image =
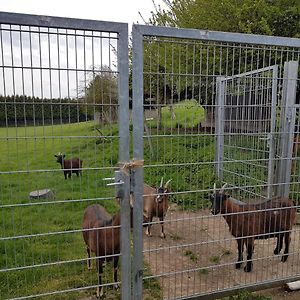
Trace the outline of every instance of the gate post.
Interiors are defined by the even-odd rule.
[[[296,98],[296,86],[298,74],[298,61],[290,61],[285,63],[284,68],[283,83],[283,87],[281,107],[280,133],[279,162],[278,170],[277,175],[277,196],[288,197],[289,193],[289,189],[291,176],[292,156],[293,146],[293,139],[295,123],[295,111],[294,107]]]
[[[133,59],[133,154],[135,160],[143,160],[144,153],[143,144],[144,127],[143,96],[143,36],[139,31],[137,26],[133,25],[132,29]],[[143,192],[144,180],[143,167],[134,169],[133,173],[134,177],[133,188],[134,197],[133,220],[133,239],[134,243],[133,250],[133,300],[141,300],[143,292],[143,226],[142,228],[143,220]]]
[[[216,173],[219,180],[223,180],[223,169],[224,147],[224,127],[225,107],[224,109],[225,101],[224,102],[225,94],[225,84],[224,77],[217,77],[217,79],[216,83],[217,83],[215,115],[215,120],[216,142],[215,159],[216,163]]]
[[[129,134],[129,93],[128,56],[128,26],[122,26],[122,32],[119,32],[118,49],[118,85],[119,105],[118,109],[119,123],[119,162],[126,162],[130,160],[129,151],[129,145],[130,141]],[[128,176],[123,176],[123,181],[124,181],[122,198],[120,203],[121,217],[121,253],[122,257],[121,262],[121,294],[122,300],[131,300],[131,265],[130,242],[130,188],[130,184]]]

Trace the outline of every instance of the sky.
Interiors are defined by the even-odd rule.
[[[129,24],[129,28],[134,23],[145,24],[139,15],[139,11],[147,22],[154,8],[152,0],[80,0],[82,1],[74,0],[73,1],[67,0],[53,0],[49,1],[43,0],[0,0],[0,11],[44,15],[66,17],[107,21],[125,22]],[[154,0],[157,5],[161,5],[161,7],[166,8],[166,6],[162,0]]]
[[[0,42],[0,68],[4,66],[0,80],[0,95],[22,94],[46,98],[75,97],[81,86],[89,83],[87,76],[91,74],[90,70],[93,66],[101,70],[108,66],[111,71],[116,70],[117,60],[115,50],[118,42],[112,37],[101,36],[97,37],[83,36],[79,32],[75,38],[73,32],[57,34],[54,28],[50,34],[46,32],[39,33],[33,28],[31,33],[25,28],[19,33],[19,27],[10,29],[9,25],[3,25]],[[144,24],[143,18],[147,23],[154,7],[153,0],[83,0],[79,1],[59,0],[0,0],[0,11],[7,12],[21,13],[96,20],[122,22],[128,23],[130,32],[133,23]],[[163,0],[154,0],[156,5],[166,8]],[[139,16],[139,11],[143,17]]]

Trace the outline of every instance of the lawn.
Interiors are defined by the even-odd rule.
[[[112,176],[118,161],[118,131],[115,125],[101,128],[101,132],[106,138],[100,138],[93,122],[82,122],[82,123],[36,127],[0,128],[1,145],[0,150],[0,204],[1,208],[0,225],[1,231],[0,254],[0,273],[1,289],[0,298],[3,299],[97,285],[96,270],[88,271],[86,267],[86,253],[80,230],[84,210],[89,204],[100,203],[111,213],[115,213],[119,208],[113,197],[114,189],[106,186],[103,178]],[[200,135],[188,134],[165,134],[164,129],[160,130],[150,127],[152,151],[150,151],[149,139],[145,136],[144,144],[145,174],[145,181],[152,185],[158,185],[162,176],[167,180],[172,179],[171,187],[174,194],[170,198],[183,209],[196,210],[209,206],[208,194],[216,179],[214,168],[215,136],[209,133]],[[59,152],[65,153],[66,157],[79,156],[83,161],[84,168],[82,177],[77,177],[74,173],[71,179],[66,180],[54,156]],[[50,188],[56,196],[52,199],[42,200],[28,199],[31,190]],[[53,295],[45,298],[58,299],[78,299],[94,293],[96,289]],[[161,299],[158,282],[154,280],[145,286],[146,294],[155,287],[156,292],[150,293],[152,299]],[[120,294],[109,287],[105,290],[107,299],[118,299]],[[112,282],[111,266],[107,265],[104,277],[104,283]],[[239,163],[231,164],[231,168],[239,168]],[[240,155],[244,158],[248,157],[243,149]],[[13,239],[2,239],[6,237],[17,237]]]

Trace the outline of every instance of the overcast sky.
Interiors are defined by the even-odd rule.
[[[132,23],[138,23],[143,24],[143,21],[139,15],[139,11],[147,21],[151,15],[151,12],[154,8],[152,0],[80,0],[82,1],[74,0],[52,0],[48,1],[42,0],[0,0],[0,11],[34,14],[65,17],[100,20],[107,21],[125,22],[129,23],[129,27],[131,27]],[[164,9],[166,7],[162,0],[154,0],[157,5],[161,5]]]
[[[26,30],[20,34],[17,29],[12,31],[4,24],[1,35],[0,52],[4,56],[0,55],[0,66],[5,66],[0,77],[0,95],[24,94],[47,98],[53,98],[70,96],[74,97],[82,85],[83,80],[88,83],[88,70],[93,66],[102,71],[107,65],[112,71],[116,70],[117,61],[114,49],[118,46],[115,38],[102,36],[96,37],[82,37],[82,33],[75,38],[73,33],[67,35],[63,33],[57,34],[43,32],[39,35],[35,32],[29,34]],[[0,11],[31,14],[99,20],[106,21],[125,22],[129,24],[129,33],[133,23],[145,24],[139,13],[148,21],[152,11],[155,10],[152,0],[83,0],[79,1],[59,0],[0,0]],[[156,5],[161,5],[164,9],[166,7],[162,0],[154,0]]]

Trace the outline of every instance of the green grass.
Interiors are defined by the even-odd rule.
[[[185,256],[189,257],[191,261],[196,262],[198,261],[198,257],[197,256],[194,252],[190,250],[186,250],[184,253]]]
[[[0,204],[7,206],[2,209],[0,217],[1,229],[0,233],[2,237],[10,236],[31,235],[52,232],[62,232],[80,229],[84,209],[91,203],[97,202],[103,205],[111,213],[118,211],[118,206],[113,198],[114,192],[112,188],[107,188],[101,179],[113,176],[113,170],[118,160],[118,143],[117,132],[107,128],[105,134],[113,136],[109,141],[96,144],[97,139],[93,136],[98,135],[92,123],[85,123],[41,127],[13,128],[0,128],[0,136],[2,143],[0,150],[0,164],[2,172],[13,172],[1,174]],[[75,232],[37,237],[31,237],[2,241],[0,245],[0,269],[13,269],[4,273],[0,273],[1,289],[0,299],[59,290],[83,287],[89,285],[97,284],[96,270],[87,272],[85,261],[77,261],[61,265],[47,266],[17,271],[12,270],[17,267],[45,264],[61,261],[79,260],[86,256],[83,240],[80,232]],[[74,173],[71,179],[65,180],[59,164],[55,160],[54,154],[65,152],[67,157],[78,156],[83,159],[85,168],[92,168],[83,171],[83,176],[78,178]],[[31,202],[40,202],[44,200],[29,200],[28,195],[31,190],[49,188],[55,193],[55,198],[47,200],[51,203],[40,205],[25,205]],[[81,295],[89,294],[95,291],[83,292],[52,296],[51,299],[64,299],[77,298]],[[112,273],[108,270],[103,281],[110,282]],[[94,198],[106,198],[109,200],[99,200],[89,201]],[[12,206],[16,204],[23,204],[23,206]],[[28,139],[17,138],[26,136]],[[99,170],[93,168],[104,167]],[[27,171],[40,170],[36,172]]]
[[[2,174],[0,174],[0,205],[7,207],[1,209],[0,220],[0,237],[38,234],[52,232],[63,232],[59,234],[0,241],[0,269],[11,269],[11,271],[0,272],[1,290],[0,295],[1,299],[83,287],[98,284],[95,268],[91,271],[87,270],[85,261],[79,261],[87,255],[80,231],[68,233],[65,231],[80,230],[84,210],[89,204],[100,203],[111,213],[118,211],[118,205],[114,199],[114,189],[106,186],[102,179],[106,177],[112,177],[118,161],[118,130],[116,125],[101,129],[102,134],[110,136],[106,139],[100,138],[92,121],[83,123],[40,127],[14,128],[0,128],[0,165]],[[147,139],[145,139],[144,155],[145,163],[144,173],[146,182],[157,187],[163,175],[165,180],[172,179],[171,190],[175,192],[190,191],[197,191],[193,193],[180,193],[171,196],[171,200],[179,205],[181,209],[196,210],[209,206],[206,192],[199,191],[211,189],[216,179],[213,162],[215,145],[213,135],[206,134],[195,136],[156,136],[151,138],[154,153],[151,154]],[[63,151],[67,158],[78,155],[83,161],[84,170],[82,177],[77,178],[74,173],[71,179],[65,180],[59,164],[56,163],[54,155]],[[56,197],[41,205],[30,205],[44,200],[29,200],[28,195],[31,190],[50,188]],[[231,170],[239,170],[244,174],[257,178],[263,178],[265,171],[238,163],[230,163]],[[96,293],[94,289],[80,292],[60,294],[45,298],[58,299],[76,299]],[[146,280],[145,289],[155,289],[156,299],[162,299],[158,280]],[[234,159],[248,159],[252,156],[257,157],[249,150],[234,151]],[[23,270],[13,270],[19,267],[67,261],[73,262],[58,265],[30,268]],[[119,299],[120,291],[115,292],[110,287],[105,290],[107,299]],[[112,282],[111,264],[107,264],[104,274],[104,283]],[[230,141],[238,144],[251,146],[255,141],[240,138]],[[226,181],[243,184],[237,176],[227,176]],[[196,259],[192,252],[186,255],[192,260]],[[184,116],[179,123],[185,122],[187,113],[182,113]],[[177,236],[173,236],[174,241],[181,238]],[[182,114],[177,112],[176,117]]]
[[[228,300],[269,300],[273,299],[269,296],[259,295],[246,291],[242,291],[236,295],[224,298],[221,299]]]
[[[195,100],[185,100],[178,103],[174,104],[171,111],[171,107],[162,107],[162,126],[166,128],[178,128],[176,127],[185,128],[191,128],[197,126],[201,122],[205,121],[205,111],[203,107]]]
[[[210,262],[211,262],[215,264],[219,264],[220,262],[220,257],[218,256],[212,256],[209,258]]]

